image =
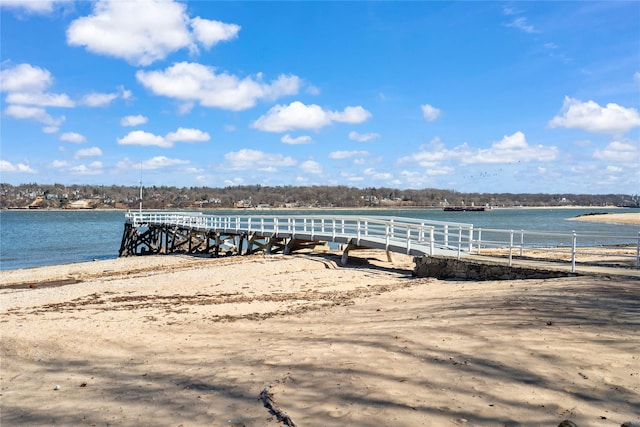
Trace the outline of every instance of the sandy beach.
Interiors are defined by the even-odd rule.
[[[625,224],[640,225],[640,212],[634,213],[612,213],[600,214],[586,215],[575,217],[570,220],[580,221],[597,222],[620,224]]]
[[[636,278],[586,276],[539,280],[499,281],[445,281],[412,277],[412,259],[396,255],[390,263],[383,252],[354,252],[348,267],[338,266],[338,254],[261,255],[216,259],[179,256],[151,256],[1,272],[0,278],[1,326],[1,426],[286,426],[263,405],[262,392],[297,426],[553,426],[568,418],[580,426],[618,426],[627,421],[640,422],[640,287]]]

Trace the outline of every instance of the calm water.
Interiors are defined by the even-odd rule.
[[[116,258],[120,246],[124,224],[124,211],[40,211],[6,210],[0,212],[0,270],[62,264]],[[231,210],[208,212],[217,215],[287,215],[302,214],[323,215],[328,214],[373,216],[400,216],[445,221],[472,223],[475,228],[486,228],[564,232],[576,231],[580,233],[601,232],[619,235],[629,235],[632,242],[637,237],[640,227],[636,226],[568,221],[571,217],[592,212],[638,212],[631,209],[588,208],[584,209],[498,209],[482,212],[445,212],[441,210],[398,209],[330,210],[286,210],[245,211]]]

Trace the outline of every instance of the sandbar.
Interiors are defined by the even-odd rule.
[[[640,225],[640,212],[634,212],[630,213],[610,213],[600,214],[584,215],[576,217],[570,219],[575,221],[598,222],[606,223],[623,224]]]

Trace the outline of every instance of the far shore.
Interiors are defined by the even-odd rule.
[[[307,206],[297,207],[268,207],[260,208],[256,207],[248,208],[220,207],[193,207],[177,208],[173,207],[157,208],[150,209],[143,207],[142,211],[227,211],[231,210],[240,212],[245,211],[273,211],[320,210],[333,210],[337,211],[352,210],[419,210],[443,210],[442,206],[400,206],[391,205],[387,206],[340,207],[311,207]],[[628,207],[614,206],[598,206],[564,205],[562,206],[485,206],[488,211],[494,210],[513,209],[529,209],[568,210],[591,209],[595,210],[600,209],[612,210],[629,209]],[[139,207],[125,208],[107,208],[103,207],[97,208],[37,208],[33,209],[26,207],[11,207],[9,208],[0,208],[0,211],[109,211],[138,211]]]

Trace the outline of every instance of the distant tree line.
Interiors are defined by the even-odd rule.
[[[313,208],[342,207],[346,208],[387,207],[409,208],[414,207],[478,206],[506,207],[523,206],[630,206],[639,207],[640,200],[637,195],[617,194],[474,193],[465,193],[452,190],[435,189],[403,190],[382,187],[359,188],[344,186],[273,186],[250,185],[219,188],[197,187],[151,186],[142,188],[142,204],[145,209],[230,208],[238,207],[249,208]],[[121,209],[138,208],[140,204],[140,188],[131,186],[64,185],[60,184],[45,185],[33,183],[14,186],[0,183],[0,208],[117,208]]]

